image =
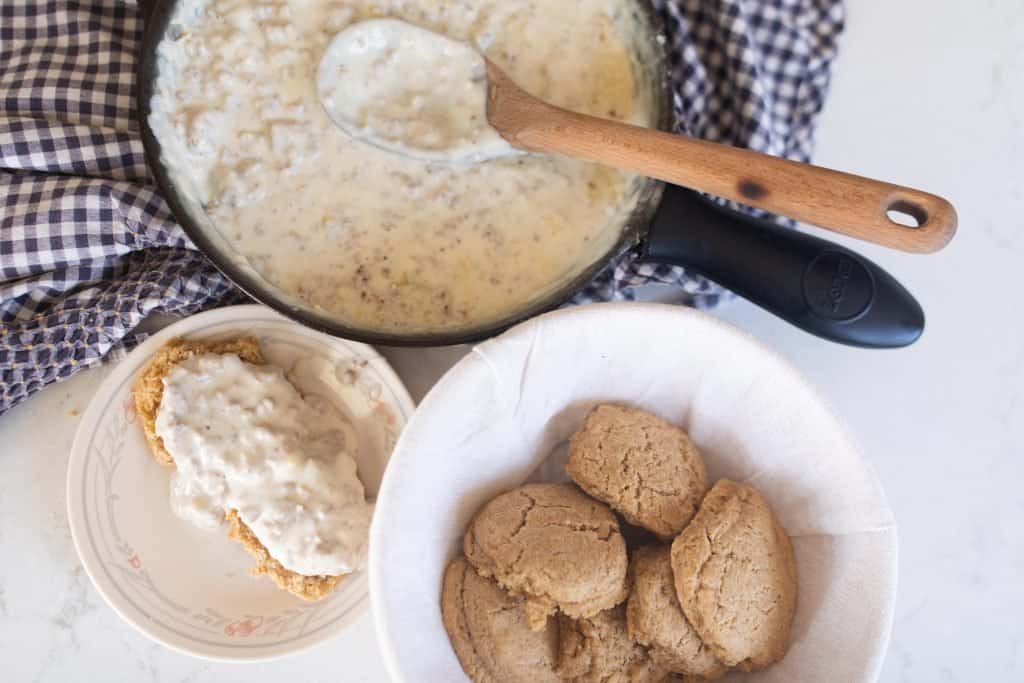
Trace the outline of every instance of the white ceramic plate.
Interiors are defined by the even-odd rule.
[[[830,408],[786,361],[745,334],[710,316],[677,307],[631,303],[587,306],[558,311],[530,321],[478,347],[450,371],[424,399],[400,439],[383,482],[371,531],[369,570],[371,599],[380,644],[393,679],[407,682],[466,680],[443,628],[438,599],[445,562],[460,551],[462,532],[473,513],[490,498],[529,479],[558,480],[561,448],[589,410],[601,401],[627,402],[655,412],[687,429],[703,452],[712,482],[722,477],[751,482],[761,490],[793,538],[799,588],[790,651],[783,661],[762,673],[730,675],[738,683],[813,681],[854,682],[875,680],[881,666],[891,630],[896,581],[897,531],[880,483]]]
[[[268,361],[289,371],[300,360],[308,371],[312,362],[321,374],[306,373],[296,382],[304,393],[315,392],[333,401],[353,422],[359,438],[358,468],[369,497],[375,496],[394,443],[414,408],[405,388],[383,358],[369,346],[329,337],[295,324],[264,307],[252,305],[220,309],[181,320],[148,339],[120,362],[98,391],[82,419],[71,452],[68,474],[68,513],[73,539],[84,567],[101,595],[121,617],[146,635],[175,650],[206,658],[231,661],[268,659],[303,650],[337,634],[363,612],[368,603],[366,572],[359,572],[343,581],[330,596],[316,603],[307,603],[277,588],[269,578],[248,576],[253,561],[238,543],[226,538],[226,529],[203,531],[173,516],[168,503],[168,471],[151,457],[131,403],[131,384],[153,354],[169,339],[180,336],[201,339],[255,335]]]

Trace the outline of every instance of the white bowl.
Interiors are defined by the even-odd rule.
[[[329,597],[311,604],[278,589],[269,578],[248,576],[253,560],[238,543],[226,538],[226,528],[205,532],[174,516],[168,502],[169,471],[153,460],[137,422],[130,394],[131,386],[152,355],[170,338],[180,336],[199,339],[255,335],[267,360],[287,370],[301,357],[325,370],[321,376],[304,375],[297,383],[302,392],[315,392],[331,400],[352,420],[359,437],[358,471],[370,497],[376,494],[393,445],[414,407],[404,387],[383,358],[366,345],[331,338],[297,325],[267,308],[253,305],[220,309],[181,320],[145,341],[120,362],[102,385],[83,416],[71,452],[68,473],[68,513],[72,535],[83,566],[101,595],[122,618],[146,635],[175,650],[209,659],[240,661],[264,660],[304,650],[337,634],[363,612],[368,605],[366,571],[360,571],[343,581]]]
[[[601,401],[623,401],[648,409],[686,428],[704,454],[712,481],[722,477],[752,482],[762,491],[793,538],[798,574],[798,604],[789,653],[782,662],[756,675],[732,674],[733,679],[749,681],[867,681],[876,679],[890,635],[896,584],[896,528],[879,481],[829,407],[786,361],[746,335],[710,316],[676,307],[630,303],[588,306],[554,312],[526,323],[482,345],[452,369],[425,398],[400,438],[383,482],[372,527],[369,565],[371,600],[384,659],[395,681],[466,681],[442,625],[439,596],[443,566],[459,550],[464,526],[480,505],[499,492],[531,479],[557,479],[559,468],[549,466],[589,409]]]

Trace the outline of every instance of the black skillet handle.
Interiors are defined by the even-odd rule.
[[[921,336],[924,326],[924,314],[918,302],[899,282],[876,264],[837,244],[775,225],[720,206],[689,190],[667,184],[665,194],[643,246],[644,260],[684,266],[707,277],[800,328],[825,339],[854,346],[874,348],[892,348],[910,345]]]

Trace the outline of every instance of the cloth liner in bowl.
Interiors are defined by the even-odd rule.
[[[384,478],[373,523],[369,565],[371,598],[380,644],[393,679],[401,681],[455,681],[466,680],[443,627],[439,603],[442,572],[448,560],[460,551],[463,530],[475,511],[490,498],[529,479],[552,453],[557,453],[595,403],[610,401],[629,403],[654,412],[686,429],[704,454],[711,482],[723,477],[752,483],[761,490],[793,538],[800,590],[789,653],[781,663],[756,674],[731,674],[727,681],[875,681],[882,664],[891,630],[896,583],[897,537],[894,520],[877,477],[831,409],[786,361],[742,332],[703,313],[661,304],[602,304],[563,310],[534,319],[476,348],[435,386],[404,430]]]

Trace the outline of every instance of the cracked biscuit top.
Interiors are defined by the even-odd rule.
[[[763,668],[781,659],[786,654],[796,598],[796,571],[789,537],[777,520],[763,497],[751,486],[722,479],[709,491],[694,519],[672,545],[671,560],[677,596],[684,613],[702,640],[722,663],[749,671]]]
[[[460,556],[450,562],[444,574],[441,602],[443,622],[459,661],[467,675],[477,683],[556,683],[560,680],[554,669],[558,650],[558,625],[552,617],[541,630],[531,630],[519,600],[508,595],[491,579],[483,578]]]
[[[666,545],[653,545],[640,548],[633,554],[630,567],[631,590],[626,611],[629,637],[650,648],[651,658],[672,671],[710,681],[723,677],[727,669],[701,640],[683,613],[676,596],[670,557],[670,547]]]
[[[480,509],[468,527],[464,540],[465,556],[481,575],[494,578],[511,593],[525,595],[524,607],[533,629],[543,628],[549,615],[557,609],[572,617],[589,617],[624,601],[628,593],[626,577],[628,565],[626,547],[616,518],[607,506],[586,496],[570,484],[529,484],[499,495]]]
[[[604,404],[596,407],[570,440],[566,472],[588,494],[605,502],[617,510],[632,524],[641,526],[668,542],[682,531],[695,513],[707,486],[706,469],[699,452],[683,430],[653,414],[627,406]]]
[[[666,683],[671,678],[668,668],[653,661],[645,648],[629,637],[624,609],[622,605],[589,618],[573,619],[559,614],[559,639],[558,672],[562,679],[570,683]]]

